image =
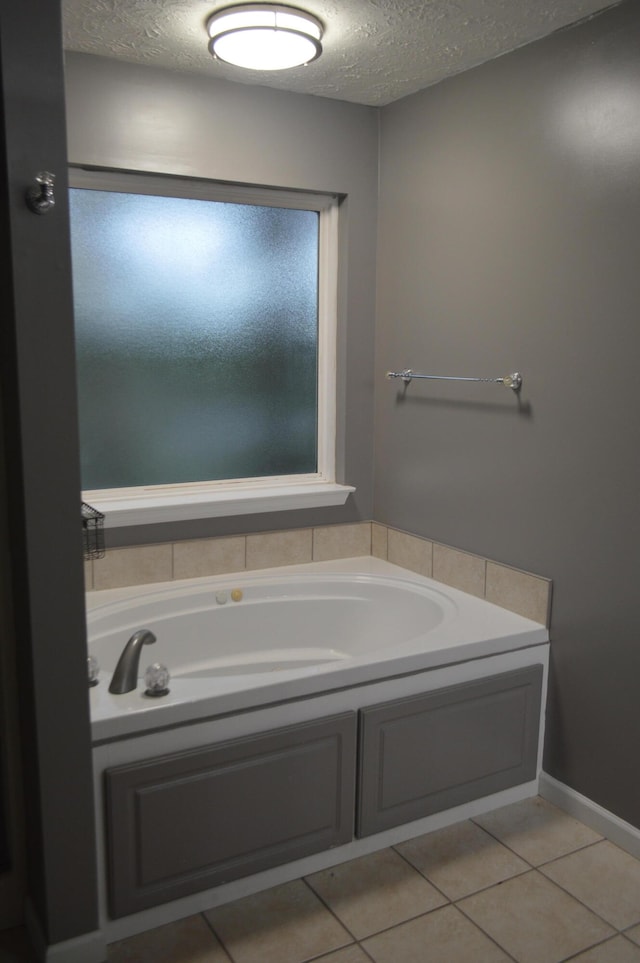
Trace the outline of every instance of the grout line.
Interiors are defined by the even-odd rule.
[[[474,823],[477,827],[481,829],[497,842],[505,848],[511,853],[522,860],[532,869],[536,869],[537,865],[533,863],[510,846],[507,842],[500,838],[478,822],[477,822],[475,817],[470,817],[470,821]],[[481,816],[477,818],[483,818]]]
[[[203,911],[199,915],[202,917],[206,925],[218,942],[231,963],[235,963],[235,960],[221,937],[216,931],[213,925]],[[181,961],[176,961],[176,963],[181,963]],[[183,963],[187,963],[186,959]]]
[[[410,861],[403,853],[399,852],[396,846],[402,845],[402,843],[398,843],[391,847],[401,859],[424,879],[446,900],[448,904],[452,904],[453,902],[449,896],[417,867],[412,863]],[[402,842],[407,842],[411,840],[407,840]]]
[[[608,943],[616,939],[619,933],[615,933],[587,947],[583,948],[575,953],[567,957],[564,957],[561,963],[568,963],[568,961],[579,959],[585,953],[590,951],[595,948],[604,946]]]
[[[363,941],[376,937],[384,933],[390,932],[408,923],[437,912],[438,911],[454,905],[450,898],[429,880],[401,854],[397,853],[411,869],[432,886],[444,899],[445,903],[407,917],[373,932],[361,937],[356,937],[346,924],[333,910],[320,894],[316,892],[305,877],[304,881],[323,904],[354,939],[358,946]],[[392,849],[396,852],[392,846],[388,849]]]
[[[365,956],[367,960],[372,961],[372,963],[377,963],[374,959],[369,953],[366,948],[361,944],[363,943],[358,943],[357,945],[361,951]]]
[[[466,913],[463,908],[456,903],[455,907],[468,922],[469,922],[487,938],[513,961],[513,963],[519,963],[518,959],[513,955],[489,933],[479,924]]]
[[[360,939],[354,939],[359,946],[361,942],[375,938],[385,933],[389,933],[407,924],[438,912],[453,905],[449,900],[445,905],[440,905],[400,920],[394,923],[361,937]],[[344,927],[346,925],[340,921]]]
[[[607,841],[604,837],[578,846],[570,851],[551,858],[552,859],[547,859],[537,864],[536,868],[540,868],[562,860],[575,854]]]
[[[451,897],[439,887],[433,879],[432,879],[416,866],[402,853],[396,849],[396,852],[431,885],[452,905],[456,905],[459,901],[486,891],[525,874],[535,868],[531,866],[525,860],[521,860],[526,863],[526,867],[505,878],[496,881],[480,887],[455,899]],[[403,843],[398,843],[393,847],[401,845]],[[517,857],[519,854],[512,853]],[[459,823],[452,825],[461,825]],[[438,830],[433,831],[438,833]]]
[[[353,943],[358,942],[358,939],[343,920],[336,914],[332,908],[319,893],[315,890],[306,877],[301,877],[301,880],[315,897],[325,908],[348,934],[352,939]],[[353,944],[345,944],[347,947]],[[325,957],[328,953],[324,953]]]
[[[606,925],[614,930],[617,935],[622,931],[616,925],[605,918],[596,910],[581,899],[561,884],[541,872],[538,874],[555,886],[584,908],[591,914],[595,916]]]

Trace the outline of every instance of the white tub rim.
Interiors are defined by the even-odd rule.
[[[278,678],[246,677],[241,688],[219,686],[215,693],[204,695],[201,687],[194,686],[189,695],[177,684],[165,700],[151,700],[142,696],[141,690],[122,696],[110,696],[103,677],[100,685],[90,691],[93,740],[99,742],[240,711],[245,711],[293,699],[314,696],[319,693],[413,673],[547,643],[549,637],[546,627],[471,595],[377,558],[365,556],[354,558],[287,566],[96,591],[87,594],[88,625],[93,624],[102,606],[122,603],[124,607],[133,599],[151,599],[155,596],[179,595],[192,587],[207,590],[254,584],[270,580],[282,585],[292,577],[307,576],[310,583],[336,576],[344,580],[382,578],[402,587],[421,587],[453,603],[463,615],[449,620],[443,627],[442,639],[428,651],[413,651],[347,666],[341,663],[309,675],[297,676],[295,670],[287,670]]]

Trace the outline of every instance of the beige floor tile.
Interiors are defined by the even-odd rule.
[[[529,865],[471,821],[465,821],[435,832],[412,839],[395,847],[405,858],[453,901],[503,881],[529,869]]]
[[[509,957],[453,906],[447,906],[379,934],[363,942],[363,946],[376,963],[507,963]]]
[[[473,821],[494,836],[520,856],[535,866],[567,854],[601,839],[601,835],[595,832],[540,797],[535,797],[499,809],[479,817],[475,817]]]
[[[186,919],[171,923],[115,943],[108,947],[108,963],[229,963],[229,958],[220,945],[202,916],[193,916]]]
[[[313,963],[371,963],[370,959],[358,945],[354,945],[347,947],[318,958]]]
[[[612,939],[596,946],[572,958],[570,963],[640,963],[640,948],[631,943],[622,936],[617,936]]]
[[[640,946],[640,924],[639,926],[635,926],[627,930],[625,934],[628,938],[632,940]]]
[[[573,898],[535,871],[524,874],[462,900],[459,904],[460,909],[497,942],[520,963],[555,963],[586,949],[614,934],[611,928]]]
[[[353,942],[352,938],[302,880],[297,880],[206,912],[205,915],[235,963],[298,963],[327,953]]]
[[[622,929],[640,922],[640,862],[607,840],[602,841],[541,867],[541,872],[565,889],[616,928]]]
[[[437,890],[392,849],[387,849],[348,862],[310,876],[307,881],[356,938],[361,939],[443,905],[448,901]]]

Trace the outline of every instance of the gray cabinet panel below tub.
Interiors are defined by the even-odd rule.
[[[358,835],[362,837],[438,812],[533,779],[536,775],[542,675],[542,666],[535,666],[367,708],[361,711]]]
[[[110,769],[105,772],[107,810],[110,914],[119,917],[305,856],[351,840],[353,833],[355,782],[355,713],[348,712],[311,723],[293,726],[204,748]]]

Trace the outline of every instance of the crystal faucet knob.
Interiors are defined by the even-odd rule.
[[[168,685],[170,680],[170,675],[167,667],[160,663],[153,663],[145,671],[144,679],[146,688],[145,693],[146,696],[157,697],[166,695],[169,691]]]

